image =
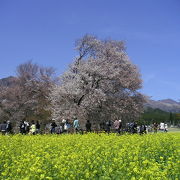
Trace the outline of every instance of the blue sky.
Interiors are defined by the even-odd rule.
[[[57,74],[61,74],[68,68],[68,64],[72,62],[76,54],[74,50],[74,43],[76,39],[80,38],[87,33],[95,35],[101,38],[111,38],[117,40],[125,40],[128,54],[134,64],[138,66],[142,75],[143,83],[143,87],[142,92],[156,100],[170,98],[177,100],[180,99],[180,82],[179,84],[180,73],[180,0],[13,0],[0,0],[0,78],[6,77],[11,75],[15,75],[15,70],[18,65],[29,60],[45,66],[51,66],[57,68]]]

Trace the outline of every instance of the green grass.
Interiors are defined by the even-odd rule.
[[[171,132],[180,132],[180,128],[168,128],[168,131]]]

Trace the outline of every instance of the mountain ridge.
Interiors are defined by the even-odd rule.
[[[144,104],[145,108],[148,107],[150,107],[154,109],[160,109],[167,112],[180,113],[180,102],[178,102],[172,99],[167,99],[157,100],[159,101],[148,99],[150,100],[146,100],[148,101]]]
[[[0,87],[5,86],[11,86],[15,84],[16,82],[16,80],[17,78],[13,76],[8,76],[10,77],[2,78],[0,80]]]

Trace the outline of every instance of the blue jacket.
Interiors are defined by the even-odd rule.
[[[75,119],[77,120],[74,120],[73,124],[74,128],[78,128],[79,126],[79,120]]]

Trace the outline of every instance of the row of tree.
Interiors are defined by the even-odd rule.
[[[160,109],[154,109],[149,107],[145,109],[144,112],[141,117],[140,120],[146,124],[153,124],[155,122],[160,123],[162,122],[167,123],[173,125],[178,125],[179,123],[180,118],[180,114],[178,113],[166,112]]]
[[[37,120],[45,124],[52,119],[58,121],[69,118],[76,117],[83,123],[87,120],[90,120],[95,126],[103,121],[119,119],[126,121],[132,121],[140,117],[140,115],[143,111],[143,105],[145,98],[138,90],[142,87],[142,82],[140,74],[137,67],[130,61],[125,49],[124,42],[111,40],[100,40],[93,36],[85,35],[84,37],[76,42],[76,48],[78,55],[67,71],[61,76],[56,78],[54,68],[42,67],[29,61],[29,62],[22,64],[17,67],[17,76],[12,78],[12,82],[7,85],[1,85],[0,96],[0,115],[2,120],[10,120],[13,122],[18,122],[24,119],[28,121]]]

